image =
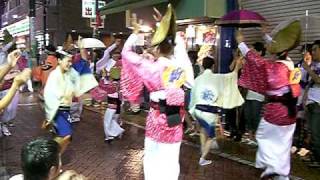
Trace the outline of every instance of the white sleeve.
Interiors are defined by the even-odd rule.
[[[96,70],[98,74],[104,67],[105,69],[106,63],[107,65],[109,58],[110,60],[110,52],[114,50],[117,46],[118,45],[114,44],[110,46],[104,51],[104,54],[102,58],[98,61],[97,62],[97,66],[96,64],[97,69]]]
[[[238,47],[241,52],[243,56],[247,56],[246,55],[249,51],[250,50],[247,45],[243,42],[241,42],[238,46]]]
[[[186,47],[183,39],[177,33],[175,41],[176,45],[174,48],[174,56],[178,63],[186,72],[186,77],[187,75],[185,86],[188,88],[192,88],[194,84],[194,73],[193,69],[192,64],[189,57],[187,53]]]
[[[272,43],[273,40],[271,36],[267,34],[266,33],[263,37],[264,41],[268,44]]]

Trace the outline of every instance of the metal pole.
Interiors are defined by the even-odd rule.
[[[47,17],[46,19],[47,14],[46,7],[47,9],[46,4],[47,6],[47,0],[43,0],[43,39],[44,37],[43,41],[44,45],[43,43],[43,48],[45,48],[46,44],[46,34],[47,30],[46,32],[47,24]]]
[[[95,0],[95,13],[94,11],[95,15],[95,20],[97,24],[97,20],[98,16],[97,18],[98,12],[98,0]],[[93,29],[93,38],[97,38],[98,34],[97,33],[98,28],[96,25]]]
[[[93,48],[92,50],[92,59],[94,63],[94,69],[93,71],[95,72],[93,72],[97,79],[96,68],[97,58],[95,53],[94,52]],[[95,20],[97,24],[98,8],[98,0],[95,0],[95,12],[94,12],[96,16]],[[93,28],[93,38],[98,38],[98,34],[97,33],[98,28],[99,27],[95,26]]]
[[[36,58],[36,47],[35,30],[35,19],[36,11],[35,4],[35,0],[29,0],[29,10],[30,30],[30,50],[31,54],[32,64],[37,63],[38,66],[39,64],[39,63]]]

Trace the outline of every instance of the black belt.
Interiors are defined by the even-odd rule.
[[[58,110],[65,111],[70,111],[70,106],[59,106]]]
[[[288,116],[291,117],[295,117],[297,112],[297,108],[296,106],[297,102],[297,98],[293,97],[292,93],[290,92],[287,93],[281,96],[267,96],[266,98],[266,102],[269,103],[280,103],[287,107],[288,111]]]
[[[160,113],[162,113],[166,114],[167,119],[167,123],[169,127],[173,127],[181,124],[182,120],[180,116],[180,112],[181,106],[171,106],[166,103],[166,100],[160,100],[159,103],[155,102],[151,102],[151,107],[160,111]]]
[[[222,109],[219,107],[215,106],[205,105],[197,104],[196,107],[196,109],[204,112],[215,113],[213,114],[220,113],[222,112]]]
[[[117,98],[107,97],[107,100],[108,104],[118,104],[119,100],[120,102],[119,98]]]

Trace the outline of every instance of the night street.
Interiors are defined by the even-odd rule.
[[[104,143],[103,139],[102,118],[96,113],[85,110],[81,122],[74,124],[75,132],[71,146],[62,157],[63,165],[62,170],[73,169],[93,180],[112,179],[143,179],[143,171],[142,164],[143,150],[144,130],[138,128],[131,125],[124,125],[126,131],[122,139],[114,141],[110,144]],[[11,128],[13,136],[9,137],[0,138],[1,151],[5,153],[0,154],[2,173],[5,168],[10,176],[21,173],[20,164],[20,150],[22,145],[26,142],[38,136],[47,136],[49,134],[40,129],[40,124],[44,117],[44,113],[40,108],[39,104],[32,102],[33,97],[27,96],[21,103],[18,110],[18,115],[15,121],[15,127]],[[255,180],[259,178],[260,172],[254,168],[237,163],[217,156],[209,155],[214,160],[214,164],[206,167],[201,167],[198,165],[199,149],[188,145],[182,145],[181,149],[180,160],[181,168],[180,179],[189,180],[215,179],[218,180],[233,180],[242,179]],[[8,178],[1,173],[0,179],[5,180]]]
[[[162,0],[0,0],[0,180],[200,180],[320,180],[320,0]]]

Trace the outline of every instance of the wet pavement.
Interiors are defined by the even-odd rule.
[[[74,135],[72,143],[62,157],[63,165],[63,170],[73,169],[91,179],[101,180],[106,179],[122,180],[123,179],[143,179],[143,171],[142,164],[143,152],[144,130],[134,126],[127,124],[123,127],[127,130],[122,138],[109,144],[104,143],[102,120],[101,114],[92,111],[84,110],[82,121],[74,124]],[[50,136],[50,134],[39,128],[44,117],[44,113],[39,104],[22,99],[15,122],[15,127],[10,128],[13,135],[9,137],[4,137],[0,138],[0,142],[1,152],[0,157],[1,161],[0,172],[0,179],[4,180],[15,174],[21,173],[20,164],[20,150],[23,144],[39,136]],[[183,144],[181,148],[180,160],[181,168],[181,174],[179,179],[184,180],[202,180],[200,179],[235,180],[240,178],[251,180],[258,179],[260,172],[252,167],[240,164],[230,160],[213,155],[208,158],[214,159],[214,164],[204,167],[199,167],[197,163],[199,156],[199,149],[189,145]],[[30,100],[33,97],[29,96]]]
[[[107,179],[117,180],[128,179],[138,180],[143,178],[143,170],[142,166],[144,134],[143,125],[139,126],[131,122],[142,121],[140,116],[122,116],[128,123],[123,126],[127,130],[122,138],[109,144],[104,143],[104,137],[102,119],[103,114],[90,110],[85,110],[81,121],[74,124],[74,135],[72,143],[62,157],[63,165],[63,170],[72,169],[83,174],[90,179],[102,180]],[[15,122],[15,127],[10,128],[13,135],[10,137],[0,137],[0,180],[6,180],[10,176],[21,173],[20,164],[20,150],[23,144],[39,136],[52,136],[47,132],[39,128],[44,117],[44,113],[40,106],[31,95],[22,97]],[[240,179],[253,180],[259,179],[260,171],[249,165],[245,165],[248,161],[241,163],[241,159],[229,160],[235,157],[224,153],[209,154],[209,158],[214,160],[214,164],[204,167],[198,166],[199,154],[199,149],[193,142],[187,141],[181,146],[180,163],[181,167],[180,180],[200,180],[204,179],[227,180],[236,180]]]

